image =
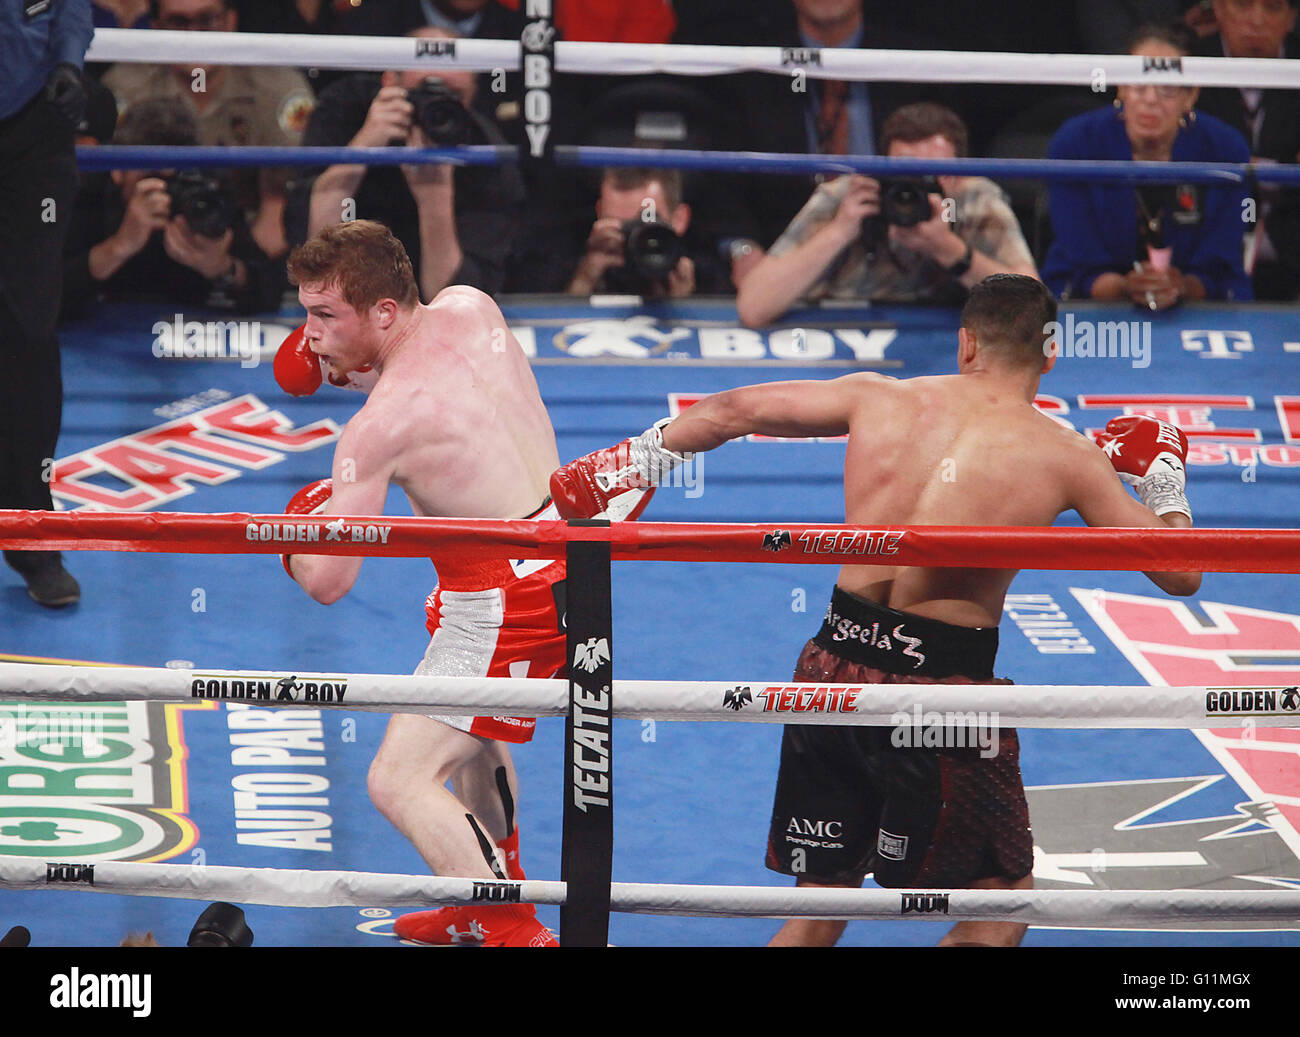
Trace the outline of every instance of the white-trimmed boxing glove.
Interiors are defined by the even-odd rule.
[[[1191,517],[1190,505],[1185,494],[1185,466],[1189,445],[1185,434],[1175,426],[1147,416],[1129,415],[1110,420],[1098,442],[1122,480],[1135,488],[1139,499],[1158,516],[1178,512]]]
[[[566,519],[583,518],[607,519],[611,521],[635,520],[644,511],[657,487],[664,482],[671,471],[694,458],[692,453],[679,454],[662,447],[662,428],[674,419],[665,417],[640,435],[574,460],[553,473],[550,479],[550,492],[559,514]]]

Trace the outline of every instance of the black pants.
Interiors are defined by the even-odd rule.
[[[63,248],[72,215],[78,180],[72,127],[39,96],[0,125],[0,291],[0,509],[53,510],[49,479],[61,424],[62,380],[56,327],[62,292]]]

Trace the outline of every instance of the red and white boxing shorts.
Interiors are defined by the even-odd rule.
[[[566,566],[563,560],[496,560],[489,562],[458,563],[449,559],[434,559],[440,581],[426,601],[427,628],[432,638],[415,675],[458,677],[522,677],[549,678],[567,675],[567,644],[564,626]],[[537,720],[506,716],[478,717],[435,715],[436,719],[460,731],[513,743],[530,742]],[[531,518],[558,518],[551,506]]]

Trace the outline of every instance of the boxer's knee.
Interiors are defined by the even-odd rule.
[[[395,767],[391,764],[391,756],[382,749],[372,761],[367,776],[367,791],[372,804],[387,818],[391,820],[398,808],[401,799],[402,783]]]

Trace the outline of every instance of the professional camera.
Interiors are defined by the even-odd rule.
[[[408,99],[413,106],[415,123],[420,126],[432,145],[440,147],[462,146],[485,143],[485,138],[479,126],[456,95],[441,80],[430,78],[408,92]]]
[[[253,944],[253,934],[246,923],[243,911],[237,906],[223,902],[216,902],[209,905],[198,918],[188,938],[187,947],[247,947]]]
[[[629,272],[648,281],[665,278],[675,267],[683,254],[682,240],[670,225],[661,221],[629,220],[622,223],[624,239],[624,265]]]
[[[165,174],[152,174],[166,180],[167,192],[171,200],[171,216],[184,216],[191,229],[201,236],[213,239],[221,238],[233,226],[235,210],[233,198],[218,180],[201,171],[191,170]]]
[[[935,176],[920,177],[884,179],[880,181],[881,191],[881,214],[887,224],[903,227],[911,227],[929,221],[933,216],[928,195],[943,193]]]

